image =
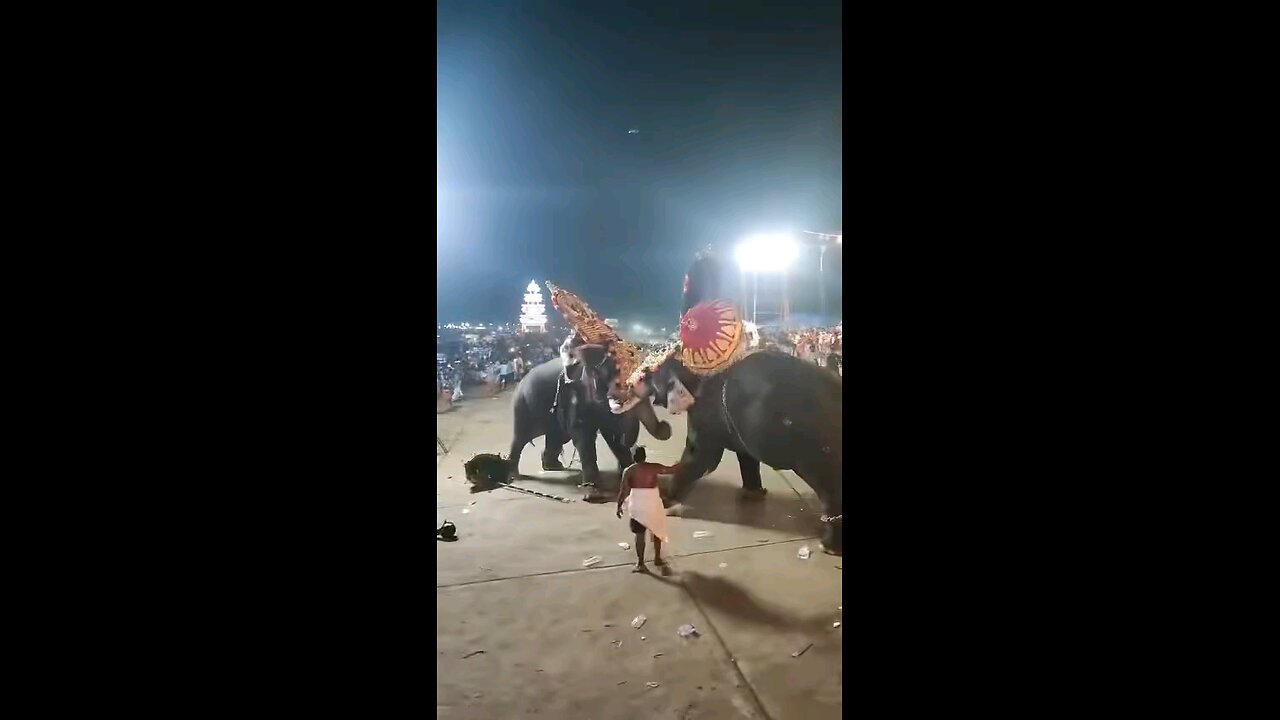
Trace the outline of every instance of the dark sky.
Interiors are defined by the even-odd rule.
[[[757,231],[842,230],[841,183],[841,2],[701,2],[600,0],[593,2],[441,0],[437,4],[437,235],[438,321],[503,322],[516,320],[524,287],[531,279],[550,280],[578,293],[605,316],[672,327],[678,318],[682,277],[697,250],[709,244],[730,255],[736,241]],[[817,249],[804,249],[790,271],[792,312],[817,312]],[[826,254],[828,301],[839,308],[841,251]]]

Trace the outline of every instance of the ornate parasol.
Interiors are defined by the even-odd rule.
[[[680,340],[680,358],[685,367],[698,375],[711,375],[722,371],[738,361],[747,354],[744,339],[744,328],[736,310],[731,303],[723,300],[714,300],[699,304],[689,309],[681,319],[679,328]]]

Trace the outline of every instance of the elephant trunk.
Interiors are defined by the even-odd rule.
[[[659,440],[666,440],[671,437],[672,429],[669,423],[658,420],[649,399],[645,398],[635,405],[632,411],[644,426],[651,436]]]

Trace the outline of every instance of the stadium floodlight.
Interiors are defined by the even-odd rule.
[[[751,236],[737,245],[735,252],[735,258],[743,271],[760,273],[773,272],[784,272],[798,255],[798,247],[791,237],[785,234]]]

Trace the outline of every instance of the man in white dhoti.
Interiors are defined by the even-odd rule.
[[[635,545],[638,561],[632,572],[648,572],[644,562],[645,538],[646,529],[653,535],[655,549],[654,564],[660,566],[666,564],[660,557],[662,541],[667,540],[666,513],[658,490],[658,475],[663,474],[674,474],[680,465],[668,466],[645,462],[645,450],[642,446],[635,451],[635,464],[625,469],[621,477],[616,516],[621,519],[625,500],[630,518],[630,526],[635,536]]]

